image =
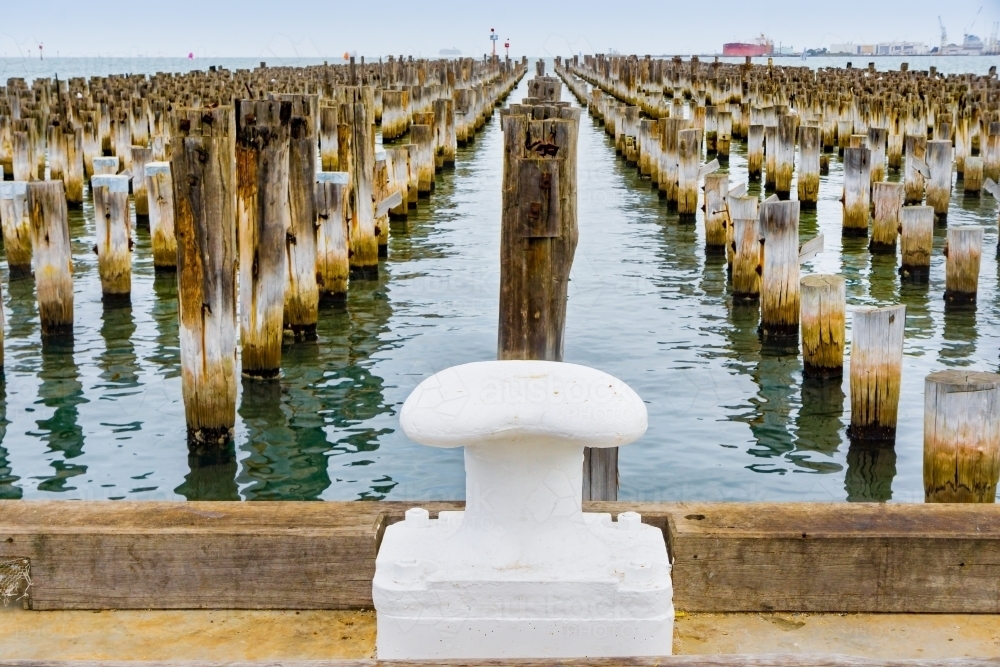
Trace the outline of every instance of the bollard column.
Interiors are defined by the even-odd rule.
[[[927,168],[930,175],[926,185],[926,203],[934,209],[935,217],[940,221],[946,220],[950,201],[952,180],[952,167],[953,149],[950,140],[935,140],[927,142]]]
[[[399,204],[391,208],[389,212],[391,220],[405,221],[408,216],[409,186],[409,154],[405,147],[397,147],[386,149],[390,159],[393,171],[392,179],[401,196],[401,200]]]
[[[353,195],[353,204],[350,211],[350,255],[351,277],[359,279],[378,279],[378,246],[375,226],[373,184],[374,166],[374,132],[369,111],[364,103],[357,102],[342,106],[341,121],[346,116],[345,111],[350,113],[350,160],[340,159],[340,170],[350,172]],[[433,166],[431,166],[431,177],[433,177]]]
[[[560,109],[560,117],[538,121],[523,115],[510,114],[504,117],[503,214],[501,236],[501,283],[498,358],[562,360],[567,287],[578,236],[576,216],[576,144],[580,109]],[[550,151],[539,141],[547,138],[559,150]]]
[[[777,126],[768,125],[764,127],[764,161],[765,165],[764,176],[764,183],[765,189],[771,190],[775,189],[776,182],[778,129]]]
[[[31,141],[28,133],[23,131],[14,131],[12,134],[12,145],[13,149],[12,164],[12,169],[15,181],[33,181],[37,180],[37,174],[33,164],[31,146]]]
[[[978,196],[982,189],[984,181],[984,165],[983,158],[979,156],[970,156],[965,158],[964,165],[965,170],[963,176],[963,190],[966,195]]]
[[[147,223],[149,216],[149,205],[145,174],[145,167],[148,163],[153,161],[153,149],[140,146],[131,146],[131,181],[137,226],[140,222]]]
[[[976,299],[981,260],[984,231],[982,227],[974,226],[958,226],[949,228],[947,232],[947,244],[945,250],[947,260],[946,273],[945,300],[954,303],[974,303]]]
[[[815,274],[803,277],[800,282],[801,290],[801,337],[803,361],[803,376],[822,379],[842,377],[845,340],[846,285],[844,277],[837,275]]]
[[[289,226],[284,238],[286,275],[285,279],[283,329],[291,331],[296,339],[315,339],[318,319],[319,293],[317,282],[317,257],[315,193],[317,168],[316,133],[318,102],[316,96],[294,95],[289,98],[292,105],[288,158],[288,210]]]
[[[375,165],[373,177],[373,197],[376,202],[385,201],[390,195],[390,167],[387,151],[383,149],[378,149],[375,154]],[[375,231],[378,247],[378,254],[380,258],[388,257],[388,246],[390,230],[388,210],[382,211],[376,210]]]
[[[984,177],[989,178],[996,182],[1000,182],[1000,122],[989,122],[986,136],[980,140],[984,145],[982,152],[984,164]]]
[[[760,331],[764,337],[780,338],[793,336],[798,337],[800,308],[799,241],[799,201],[768,201],[760,206],[761,285],[760,289],[761,311]]]
[[[30,218],[27,203],[27,182],[21,181],[0,182],[0,225],[2,232],[10,280],[31,276],[32,251]]]
[[[776,138],[777,142],[775,154],[775,190],[781,198],[787,198],[790,193],[794,170],[795,143],[799,120],[797,115],[785,114],[779,117]]]
[[[923,203],[925,184],[924,174],[927,170],[926,161],[926,151],[927,141],[925,136],[908,135],[905,138],[904,182],[905,188],[905,204],[919,204]]]
[[[73,269],[66,200],[62,181],[33,181],[26,185],[27,204],[30,224],[36,290],[43,341],[46,336],[65,336],[72,337],[74,309],[73,284]]]
[[[751,181],[760,180],[761,176],[764,156],[764,149],[765,129],[763,125],[759,124],[753,124],[748,126],[747,145],[747,165],[749,178]]]
[[[64,133],[63,156],[65,172],[63,178],[65,185],[68,206],[75,208],[82,207],[84,199],[84,158],[83,131],[81,127],[76,130]]]
[[[869,149],[864,147],[847,147],[844,152],[844,183],[843,200],[844,210],[842,232],[844,236],[867,236],[869,223],[871,181],[870,174],[870,165],[871,153]]]
[[[441,162],[438,168],[454,166],[457,152],[457,136],[455,126],[454,106],[451,99],[439,99],[434,101],[434,117],[435,163]]]
[[[420,124],[415,124],[410,127],[410,141],[416,146],[417,156],[417,188],[418,196],[423,197],[429,196],[433,188],[434,182],[434,160],[433,133],[430,125]]]
[[[348,229],[350,185],[349,173],[344,172],[318,172],[315,193],[316,204],[317,250],[317,281],[321,303],[342,303],[346,300],[350,270],[348,254]]]
[[[577,152],[580,108],[555,108],[559,116],[535,121],[524,114],[511,113],[503,116],[504,159],[502,181],[501,274],[498,359],[533,359],[563,361],[567,290],[570,272],[578,238],[577,217]],[[584,499],[616,500],[618,487],[617,449],[584,451]]]
[[[206,448],[216,451],[231,439],[236,416],[236,269],[237,261],[236,226],[235,122],[231,106],[211,109],[181,109],[173,114],[171,133],[171,167],[175,208],[175,228],[177,247],[179,330],[182,382],[189,448],[196,452]]]
[[[128,204],[129,194],[129,177],[125,175],[101,175],[92,177],[91,185],[93,193],[97,242],[94,249],[98,257],[98,266],[102,288],[102,299],[106,306],[130,305],[131,281],[131,251],[133,243],[131,218]]]
[[[930,374],[925,378],[923,476],[926,502],[951,503],[994,503],[1000,470],[1000,374],[960,370],[942,370]]]
[[[870,127],[867,132],[867,147],[871,151],[870,168],[870,176],[872,184],[884,181],[886,176],[886,150],[888,135],[888,130],[884,128]]]
[[[717,115],[717,154],[720,161],[724,162],[728,160],[730,155],[733,130],[733,114],[729,111],[720,111]]]
[[[402,147],[407,153],[408,175],[408,189],[407,209],[416,208],[419,202],[419,170],[420,156],[418,147],[414,144],[406,144]]]
[[[905,305],[897,305],[882,308],[868,307],[857,307],[853,313],[852,340],[850,366],[851,422],[848,433],[853,440],[894,440],[896,431],[901,375],[905,321]]]
[[[755,197],[728,197],[729,213],[733,230],[733,299],[750,300],[759,300],[761,272],[761,252],[758,201]]]
[[[177,247],[174,223],[174,207],[173,186],[169,162],[149,162],[144,166],[146,189],[149,205],[149,219],[151,242],[153,252],[154,270],[158,272],[176,272],[177,262]]]
[[[663,121],[661,137],[660,191],[664,194],[668,207],[676,207],[678,199],[679,158],[678,147],[678,136],[680,131],[684,126],[684,121],[679,118],[668,118]]]
[[[802,206],[814,207],[818,201],[820,178],[820,127],[812,125],[803,125],[798,128],[799,152],[800,157],[799,172],[797,187],[798,198]]]
[[[904,135],[897,130],[893,130],[888,133],[886,152],[887,161],[889,169],[896,172],[900,171],[903,161]]]
[[[727,218],[726,199],[729,189],[729,179],[728,174],[715,172],[705,175],[705,210],[704,217],[706,240],[706,251],[710,252],[714,251],[725,252],[727,237]]]
[[[874,184],[872,192],[874,211],[872,230],[872,236],[869,246],[870,253],[895,254],[898,234],[901,223],[900,216],[905,194],[903,183],[890,183],[881,181]]]
[[[718,136],[717,125],[717,107],[712,105],[705,106],[704,130],[706,153],[711,156],[717,152],[717,140]]]
[[[930,206],[904,206],[900,211],[901,276],[918,281],[926,281],[929,275],[930,261],[933,245],[934,211]]]
[[[700,154],[700,132],[696,129],[686,129],[678,132],[678,211],[680,216],[696,216],[698,196],[698,178]]]
[[[320,121],[319,137],[320,151],[320,161],[322,170],[330,172],[335,171],[339,168],[338,154],[339,148],[338,129],[340,124],[339,115],[339,105],[326,104],[319,107]],[[384,110],[383,123],[383,133],[386,140],[394,139],[398,134],[392,129],[394,125],[387,116]],[[390,91],[385,91],[383,98],[384,104]]]
[[[286,234],[290,227],[289,186],[289,139],[292,103],[273,100],[236,100],[236,174],[238,187],[236,204],[239,250],[239,270],[240,334],[242,373],[247,377],[269,379],[279,376],[287,264]]]

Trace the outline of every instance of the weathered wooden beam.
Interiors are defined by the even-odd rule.
[[[236,217],[235,121],[232,107],[219,107],[211,110],[183,109],[175,111],[172,118],[171,163],[177,248],[178,293],[182,382],[189,446],[214,448],[230,439],[236,416],[236,269],[237,260]]]
[[[674,606],[689,611],[734,611],[945,612],[998,613],[1000,605],[995,586],[1000,534],[1000,506],[768,503],[735,504],[690,503],[667,508],[670,553],[674,561]],[[653,516],[642,507],[633,507],[648,519]]]
[[[874,667],[1000,667],[1000,658],[966,658],[886,660],[843,655],[815,654],[726,654],[722,655],[683,655],[648,657],[596,658],[477,659],[453,659],[428,661],[359,659],[353,660],[279,661],[236,661],[223,663],[204,661],[111,661],[0,660],[0,667],[107,667],[429,667],[436,664],[445,667],[605,667],[610,664],[621,667]]]
[[[460,508],[461,503],[245,503],[234,502],[140,503],[0,501],[0,558],[28,557],[32,576],[31,601],[33,609],[200,609],[333,609],[370,607],[374,561],[383,529],[416,504],[432,512]],[[750,611],[1000,613],[995,583],[1000,560],[1000,505],[899,505],[799,503],[658,503],[586,502],[584,510],[607,512],[638,511],[646,523],[663,528],[674,565],[675,606],[686,611]]]
[[[28,557],[32,566],[31,608],[35,609],[173,609],[246,608],[331,609],[370,607],[375,554],[384,524],[409,507],[366,503],[278,503],[267,507],[242,503],[121,503],[5,502],[0,513],[0,557]]]

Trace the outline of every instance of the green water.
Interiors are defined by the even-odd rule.
[[[494,119],[470,146],[459,149],[457,168],[439,175],[436,192],[411,215],[405,230],[395,225],[378,281],[352,282],[347,306],[322,310],[316,342],[285,345],[280,382],[242,382],[233,449],[210,460],[188,458],[180,386],[175,278],[153,275],[148,231],[136,231],[132,307],[107,310],[101,304],[91,201],[71,215],[75,268],[75,340],[73,348],[42,346],[32,280],[9,280],[3,263],[6,380],[0,391],[0,497],[114,499],[455,499],[465,494],[462,453],[414,445],[398,429],[398,407],[420,380],[451,365],[495,357],[498,305],[501,135]],[[601,127],[584,114],[581,126],[579,180],[580,241],[572,274],[566,332],[566,360],[598,367],[627,381],[646,401],[651,423],[645,438],[620,452],[621,498],[651,500],[921,500],[923,377],[945,366],[997,371],[1000,355],[996,201],[953,193],[949,224],[978,224],[986,228],[978,307],[953,311],[944,307],[944,229],[937,229],[930,281],[923,286],[899,282],[897,258],[869,255],[865,239],[840,239],[841,166],[835,158],[822,182],[820,206],[801,215],[802,240],[824,232],[827,246],[803,271],[842,273],[847,279],[848,305],[906,303],[907,319],[899,432],[894,446],[857,446],[845,436],[850,417],[848,387],[803,383],[800,356],[760,345],[756,310],[732,304],[723,257],[705,254],[703,223],[681,224],[652,188],[618,157]],[[744,147],[736,143],[729,167],[732,183],[746,180]],[[512,100],[525,96],[526,78]]]

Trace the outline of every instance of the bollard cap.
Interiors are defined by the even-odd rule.
[[[400,417],[401,426],[408,437],[421,444],[439,447],[452,447],[527,442],[577,444],[582,447],[615,447],[629,444],[645,434],[648,423],[647,411],[641,398],[624,382],[599,370],[573,364],[543,361],[490,361],[472,363],[450,368],[422,381],[404,403]]]

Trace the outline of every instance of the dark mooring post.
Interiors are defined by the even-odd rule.
[[[519,105],[516,111],[503,116],[504,145],[500,307],[498,335],[498,358],[562,361],[568,280],[578,238],[577,219],[577,144],[580,109],[554,106],[541,108]],[[617,499],[617,449],[587,449],[584,456],[583,499]]]
[[[182,109],[174,114],[171,136],[171,166],[174,193],[180,327],[179,332],[183,395],[190,449],[197,451],[215,449],[231,439],[236,413],[236,284],[235,127],[232,107],[219,107],[214,109]]]
[[[346,300],[349,276],[348,239],[348,216],[350,185],[350,175],[345,172],[318,172],[315,187],[317,266],[317,281],[321,300],[325,303],[341,303]]]
[[[310,340],[315,339],[318,319],[319,292],[317,282],[317,259],[315,189],[317,169],[317,132],[318,99],[311,95],[295,95],[288,98],[292,105],[292,115],[290,132],[288,198],[289,196],[289,228],[285,238],[285,250],[287,266],[284,312],[284,328],[291,331],[295,337]]]
[[[154,270],[176,272],[176,260],[177,252],[174,225],[174,207],[172,177],[169,162],[149,162],[145,167],[147,196],[149,201],[149,219],[151,243],[153,252]]]
[[[41,327],[43,336],[73,336],[73,270],[67,208],[63,182],[51,181],[30,181],[26,187],[37,295]]]
[[[369,110],[363,102],[355,102],[347,106],[346,112],[342,106],[342,119],[349,115],[351,158],[340,162],[340,170],[350,171],[353,202],[351,212],[349,237],[351,277],[362,279],[378,279],[378,240],[375,231],[375,222],[373,194],[374,154],[374,128]],[[433,165],[430,175],[433,181]]]
[[[280,370],[282,332],[286,279],[286,233],[290,225],[288,193],[289,177],[289,147],[291,103],[272,100],[237,100],[236,105],[236,161],[240,288],[240,340],[242,352],[242,371],[245,376],[260,378],[276,378]]]

